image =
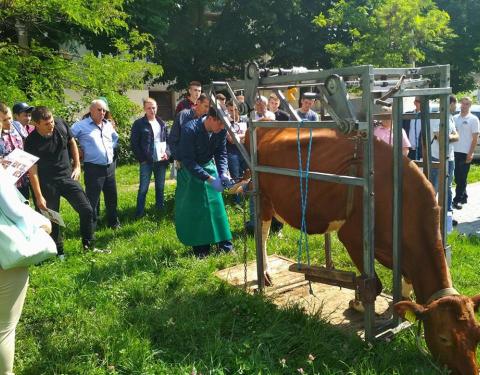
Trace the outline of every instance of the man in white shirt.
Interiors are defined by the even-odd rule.
[[[472,101],[470,97],[465,97],[460,100],[461,105],[461,109],[460,113],[454,116],[454,118],[456,129],[459,135],[459,141],[455,143],[454,147],[455,165],[455,181],[456,185],[455,196],[453,200],[453,207],[459,210],[462,206],[460,205],[467,203],[468,197],[466,189],[467,185],[467,179],[470,167],[470,164],[473,158],[474,150],[478,140],[479,127],[480,127],[478,118],[470,112]]]
[[[255,118],[253,118],[257,121],[275,121],[275,114],[270,111],[267,109],[268,101],[266,97],[264,96],[260,96],[256,98],[255,107]]]
[[[170,152],[167,144],[167,139],[168,135],[166,125],[161,118],[156,115],[157,111],[157,102],[152,98],[148,98],[144,100],[144,106],[145,116],[136,120],[133,124],[131,134],[130,143],[132,151],[140,164],[140,179],[135,216],[137,218],[144,216],[145,204],[151,177],[153,171],[155,181],[155,209],[162,210],[164,206],[164,190],[166,169],[168,168]]]
[[[453,113],[455,113],[457,100],[452,94],[449,99],[450,101],[450,112],[448,125],[449,129],[448,167],[447,211],[452,211],[452,192],[451,188],[452,186],[455,162],[454,161],[454,145],[459,139],[459,137],[455,127],[455,123],[453,119]],[[440,120],[431,120],[431,134],[432,140],[431,147],[432,161],[439,161],[440,156],[439,147],[439,126]],[[435,168],[432,168],[431,173],[430,180],[436,191],[438,191],[438,180],[439,170]]]

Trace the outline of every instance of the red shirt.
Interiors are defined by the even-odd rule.
[[[175,114],[177,114],[181,111],[185,109],[191,109],[195,104],[189,98],[185,98],[178,103],[175,112]]]

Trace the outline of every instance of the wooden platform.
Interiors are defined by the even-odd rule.
[[[308,280],[306,282],[303,274],[289,271],[289,266],[296,262],[278,255],[269,255],[270,272],[274,285],[265,289],[265,293],[280,307],[296,304],[304,309],[306,313],[315,315],[333,325],[356,333],[362,337],[364,328],[364,315],[349,308],[349,301],[354,299],[354,291],[348,289],[316,283],[312,283],[313,295],[309,293]],[[218,277],[237,287],[244,288],[244,265],[240,264],[214,273]],[[377,299],[375,304],[376,314],[376,327],[385,323],[391,318],[391,311],[390,307],[392,299],[390,296],[382,294]],[[254,293],[257,287],[256,261],[247,264],[247,285],[249,293]]]

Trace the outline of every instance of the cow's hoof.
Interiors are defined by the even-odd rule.
[[[265,282],[265,286],[269,287],[273,285],[272,279],[268,272],[265,272],[264,275]]]
[[[365,311],[365,309],[361,301],[353,299],[349,301],[349,308],[361,313],[364,313]]]

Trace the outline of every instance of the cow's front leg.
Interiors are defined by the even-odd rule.
[[[269,271],[269,266],[267,250],[267,242],[269,234],[271,223],[271,219],[268,221],[262,221],[261,233],[262,235],[262,246],[263,262],[263,266],[265,282],[265,286],[271,286],[273,285],[271,276],[270,275],[268,271]]]

